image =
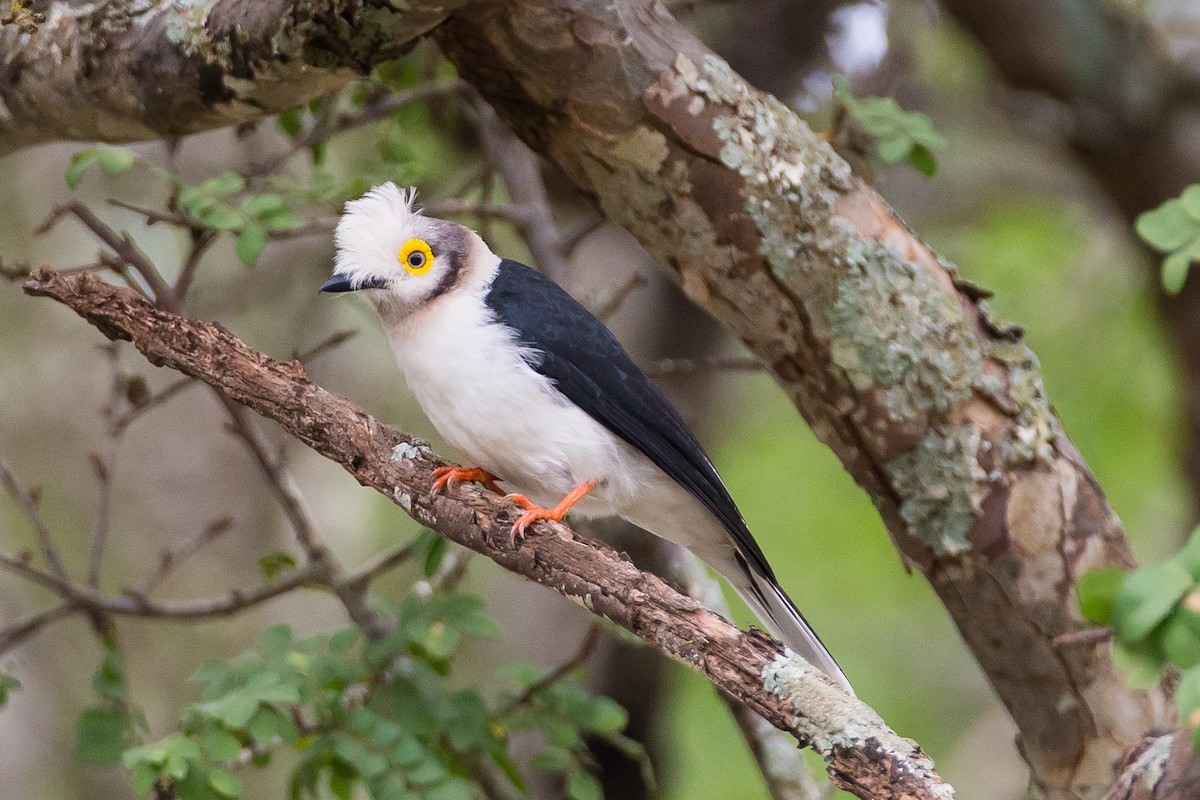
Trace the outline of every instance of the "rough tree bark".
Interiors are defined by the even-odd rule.
[[[435,32],[443,48],[521,137],[558,166],[614,221],[629,229],[693,299],[728,325],[764,361],[817,433],[873,498],[901,554],[928,577],[1021,730],[1020,745],[1043,797],[1070,800],[1103,795],[1123,751],[1169,719],[1158,692],[1129,690],[1115,673],[1105,645],[1075,634],[1087,627],[1076,608],[1072,581],[1093,566],[1133,563],[1119,523],[1044,398],[1036,360],[1015,330],[990,318],[981,292],[958,279],[827,146],[782,105],[750,87],[673,20],[661,4],[622,0],[492,0],[453,16]],[[194,46],[211,70],[209,80],[232,85],[278,70],[267,48],[249,70],[223,62],[202,24]],[[129,137],[93,127],[65,131],[17,108],[24,143],[64,136]],[[22,57],[31,64],[38,50],[7,34],[0,41],[0,64]],[[218,97],[201,98],[197,127],[216,123],[232,104]],[[277,104],[304,100],[311,86],[278,82]],[[325,69],[314,62],[313,85],[342,79],[346,60]],[[371,32],[352,14],[340,30],[349,42]],[[123,61],[119,47],[110,53],[114,80]],[[136,136],[166,133],[148,123]]]
[[[423,443],[386,426],[346,400],[312,383],[298,361],[278,362],[253,349],[219,326],[187,319],[158,308],[132,290],[116,287],[88,274],[61,275],[42,268],[24,285],[28,294],[50,297],[68,306],[112,340],[129,340],[152,364],[177,370],[213,385],[234,400],[275,421],[307,445],[344,467],[359,483],[381,492],[423,525],[521,575],[552,588],[591,611],[617,623],[671,657],[706,675],[714,684],[827,758],[832,782],[866,800],[950,800],[955,792],[935,773],[932,763],[915,744],[892,733],[871,709],[833,685],[824,675],[762,633],[745,634],[652,574],[642,572],[615,551],[556,524],[536,525],[523,542],[508,543],[507,533],[520,510],[471,485],[458,485],[449,496],[432,493],[432,470],[443,465]]]

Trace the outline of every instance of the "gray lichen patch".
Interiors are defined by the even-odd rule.
[[[798,734],[805,739],[816,752],[828,760],[837,752],[870,747],[886,757],[924,787],[930,787],[935,797],[950,800],[955,796],[953,788],[941,781],[934,771],[933,762],[910,740],[899,736],[889,728],[874,710],[851,695],[832,685],[820,671],[787,650],[765,667],[762,672],[763,688],[796,711],[792,724]]]
[[[829,211],[837,197],[850,183],[850,167],[820,138],[775,98],[752,90],[726,63],[710,55],[698,66],[681,56],[676,63],[676,71],[686,86],[723,112],[713,116],[711,125],[720,142],[719,160],[742,177],[746,213],[753,219],[761,238],[759,252],[778,276],[783,278],[804,264],[802,257],[805,249],[831,236],[838,239],[846,234],[841,229],[822,234],[818,229],[822,223],[837,227]]]
[[[1008,382],[1007,395],[1016,408],[1016,424],[1013,428],[1011,437],[1000,444],[999,455],[1002,463],[1011,466],[1039,463],[1048,464],[1053,461],[1054,451],[1053,413],[1048,402],[1042,380],[1039,361],[1035,353],[1021,341],[996,341],[990,347],[990,355],[1008,368]]]
[[[983,496],[982,488],[987,477],[978,460],[982,438],[979,430],[973,427],[953,427],[946,430],[931,428],[917,448],[888,462],[886,467],[894,488],[902,500],[899,511],[910,535],[927,546],[937,555],[951,555],[968,551],[971,546],[967,536],[976,515],[980,513]]]
[[[839,283],[836,300],[825,311],[832,333],[831,359],[842,369],[853,386],[860,391],[876,387],[884,391],[887,412],[894,421],[913,420],[928,412],[944,412],[957,402],[967,399],[984,378],[983,355],[956,297],[930,274],[899,257],[893,250],[875,240],[851,240],[845,248],[847,273]]]

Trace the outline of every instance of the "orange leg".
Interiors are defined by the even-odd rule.
[[[534,522],[540,520],[551,520],[558,522],[564,518],[572,506],[599,485],[600,481],[594,480],[577,485],[552,509],[541,507],[519,494],[510,494],[505,499],[526,509],[525,513],[514,523],[512,530],[514,536],[523,536],[527,527]]]
[[[457,482],[466,481],[478,482],[494,493],[503,495],[504,491],[495,483],[499,478],[483,468],[441,467],[433,471],[434,482],[433,487],[433,492],[443,492],[453,487]]]

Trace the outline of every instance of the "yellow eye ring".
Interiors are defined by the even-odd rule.
[[[407,241],[398,253],[398,260],[408,273],[415,275],[424,275],[432,269],[435,259],[430,246],[422,239],[413,238]]]

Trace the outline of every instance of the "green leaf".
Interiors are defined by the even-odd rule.
[[[241,741],[231,733],[217,725],[210,724],[204,726],[197,735],[200,744],[211,761],[220,762],[233,760],[241,753],[242,745]]]
[[[233,729],[243,729],[260,707],[258,699],[237,691],[213,702],[201,704],[195,707],[202,712],[222,722]]]
[[[89,708],[80,713],[77,723],[76,756],[83,762],[101,765],[111,765],[119,762],[128,742],[129,734],[128,722],[124,716],[113,710],[105,708]]]
[[[154,787],[158,779],[159,771],[155,765],[145,762],[139,762],[131,769],[131,782],[133,790],[137,795],[141,796],[150,792]]]
[[[1076,585],[1081,611],[1085,618],[1100,625],[1111,626],[1113,621],[1113,602],[1127,571],[1117,567],[1109,567],[1089,571],[1079,578]]]
[[[568,774],[567,793],[571,800],[604,800],[602,785],[594,775],[583,769],[578,769]]]
[[[102,698],[120,703],[125,702],[127,698],[125,679],[124,659],[120,650],[114,647],[106,646],[100,666],[93,675],[92,688]]]
[[[1139,236],[1152,246],[1161,251],[1166,252],[1174,250],[1184,245],[1200,232],[1200,222],[1189,214],[1180,199],[1171,199],[1156,209],[1142,213],[1136,220],[1135,228]]]
[[[133,166],[136,160],[135,154],[130,149],[101,144],[96,149],[96,160],[109,175],[123,173]]]
[[[547,746],[533,756],[530,760],[530,767],[543,771],[559,773],[565,772],[576,764],[573,752],[559,747]]]
[[[1184,547],[1171,560],[1179,564],[1192,575],[1194,579],[1200,580],[1200,527],[1196,527]]]
[[[198,189],[203,193],[220,198],[225,198],[243,191],[247,187],[244,177],[238,173],[227,171],[216,177],[207,180],[198,185]]]
[[[0,665],[0,709],[3,709],[11,692],[22,687],[19,680],[8,672],[4,665]]]
[[[242,263],[247,266],[253,266],[265,250],[267,243],[267,231],[259,224],[250,224],[242,228],[235,245],[235,254]]]
[[[247,214],[254,217],[287,209],[287,204],[284,198],[276,193],[264,193],[247,197],[243,202],[241,208]]]
[[[1169,614],[1179,600],[1194,584],[1189,573],[1177,563],[1166,562],[1139,568],[1125,577],[1113,601],[1114,627],[1120,639],[1127,644],[1141,641]]]
[[[338,631],[331,636],[329,640],[329,651],[334,654],[341,655],[345,654],[358,642],[360,631],[355,625]]]
[[[1175,698],[1180,719],[1188,728],[1194,731],[1200,729],[1200,669],[1192,668],[1185,671],[1176,689]]]
[[[426,800],[473,800],[476,796],[474,784],[460,778],[452,776],[443,783],[426,792]]]
[[[931,150],[923,144],[918,143],[914,144],[909,155],[909,162],[918,172],[928,178],[935,177],[937,170],[937,162]]]
[[[400,768],[410,768],[425,759],[425,750],[418,740],[407,734],[393,748],[390,755],[390,760]]]
[[[294,637],[290,625],[284,624],[279,624],[268,628],[260,634],[257,647],[260,654],[265,658],[270,658],[284,654],[290,649]]]
[[[423,571],[426,578],[430,578],[435,575],[448,549],[448,540],[438,534],[433,540],[426,555],[423,567]]]
[[[1163,651],[1170,661],[1182,668],[1191,668],[1200,662],[1200,615],[1186,606],[1199,604],[1200,595],[1193,594],[1185,598],[1185,603],[1168,618],[1159,637]]]
[[[300,106],[286,110],[278,115],[277,120],[281,128],[289,137],[294,139],[300,132],[302,128],[302,118],[303,110]]]
[[[1141,689],[1147,688],[1157,682],[1166,663],[1165,658],[1157,649],[1147,645],[1126,645],[1118,642],[1113,650],[1113,662],[1124,676],[1127,683],[1134,688]]]
[[[624,730],[628,723],[628,713],[621,705],[607,697],[595,697],[585,722],[587,727],[600,734],[610,734],[619,733]]]
[[[262,574],[270,581],[285,570],[295,568],[298,563],[293,555],[284,551],[277,551],[260,557],[257,563]]]
[[[1185,211],[1196,220],[1200,221],[1200,184],[1195,184],[1185,189],[1181,194],[1179,199]]]
[[[427,787],[435,785],[445,780],[448,775],[444,765],[435,758],[431,757],[422,761],[410,770],[408,777],[410,783],[420,787]]]
[[[1189,247],[1172,253],[1163,260],[1161,277],[1164,290],[1170,294],[1177,294],[1182,288],[1186,280],[1190,267],[1196,256],[1193,252],[1193,248]],[[1200,238],[1193,243],[1200,243]]]
[[[211,204],[207,204],[200,208],[193,214],[200,223],[215,230],[230,231],[239,229],[246,225],[246,218],[237,210],[224,202],[216,202]]]
[[[208,783],[216,793],[223,797],[236,799],[242,796],[242,781],[236,776],[222,768],[213,768],[208,773]]]
[[[73,190],[79,186],[86,171],[98,158],[97,148],[89,148],[78,152],[73,155],[64,174],[65,181],[69,188]]]

